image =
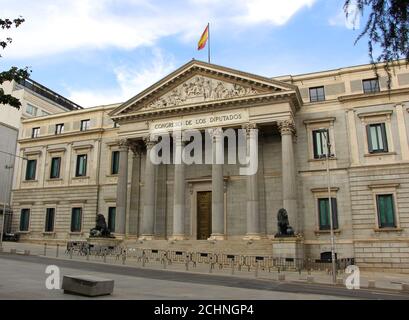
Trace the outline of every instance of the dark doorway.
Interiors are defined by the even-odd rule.
[[[210,237],[211,233],[211,227],[212,195],[212,191],[203,191],[201,192],[197,192],[197,240],[206,240]]]

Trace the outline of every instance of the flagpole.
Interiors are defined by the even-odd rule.
[[[210,56],[210,23],[208,23],[208,61],[209,65],[211,63]]]

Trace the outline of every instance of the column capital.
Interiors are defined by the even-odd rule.
[[[135,157],[140,157],[142,155],[143,147],[140,141],[135,141],[130,143],[130,148],[133,153]]]
[[[147,148],[150,149],[156,144],[156,141],[152,139],[150,135],[146,135],[148,136],[143,137],[143,140]]]
[[[213,128],[207,129],[209,134],[211,137],[213,142],[216,142],[216,140],[221,138],[223,134],[223,131],[222,127],[215,127],[217,128]]]
[[[120,139],[118,142],[119,149],[124,151],[128,151],[130,143],[129,145],[129,143],[128,139],[124,138],[125,139]]]
[[[249,123],[246,123],[242,125],[242,129],[247,131],[248,132],[253,129],[258,129],[258,127],[256,123],[252,122],[247,122]]]
[[[287,134],[289,135],[296,134],[296,130],[294,122],[292,119],[287,119],[289,120],[277,121],[277,125],[279,130],[282,136],[283,135]]]

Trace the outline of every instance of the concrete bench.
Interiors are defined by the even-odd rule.
[[[63,277],[62,289],[63,289],[65,294],[66,293],[76,294],[93,297],[97,296],[108,295],[113,292],[114,284],[114,280],[106,279],[88,275],[83,275],[75,276],[71,275],[67,275]]]

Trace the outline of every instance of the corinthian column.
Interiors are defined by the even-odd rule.
[[[143,210],[142,233],[141,239],[154,239],[155,206],[155,167],[153,163],[150,158],[150,152],[155,144],[148,136],[144,139],[147,151],[146,156],[145,170],[144,193],[144,205]]]
[[[173,234],[171,238],[174,240],[181,240],[185,239],[185,230],[184,226],[185,224],[185,167],[182,156],[183,152],[184,142],[182,139],[182,132],[176,132],[173,136],[175,148],[174,157],[174,192],[173,196],[174,201],[173,210]]]
[[[291,226],[297,231],[298,229],[298,215],[297,198],[296,175],[293,141],[293,136],[295,133],[295,126],[292,120],[278,121],[278,128],[281,133],[282,141],[282,184],[283,206],[287,211]]]
[[[223,167],[223,133],[222,128],[218,128],[211,131],[212,139],[212,157],[213,155],[212,164],[212,231],[210,239],[217,240],[222,240],[225,238],[224,231],[224,190]]]
[[[127,139],[119,140],[119,150],[120,154],[119,159],[119,167],[117,187],[116,213],[115,222],[115,233],[122,235],[125,235],[126,229],[126,217],[127,197],[128,163],[128,155],[129,145]]]

